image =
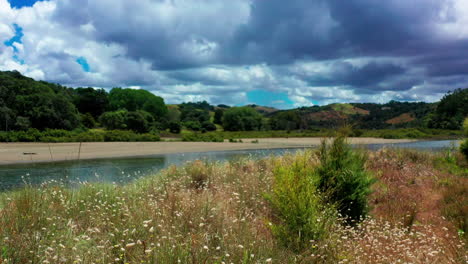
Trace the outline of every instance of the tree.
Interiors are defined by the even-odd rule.
[[[16,118],[16,116],[12,109],[9,108],[5,106],[1,106],[3,107],[0,107],[0,127],[1,129],[6,131],[14,129],[13,128],[13,122]]]
[[[105,112],[109,105],[109,101],[107,92],[103,89],[96,89],[90,87],[86,88],[78,88],[74,90],[75,93],[73,101],[79,112],[84,113],[82,114],[90,113],[94,119],[98,118],[101,114]]]
[[[203,129],[207,131],[215,131],[216,129],[216,128],[215,124],[212,123],[208,121],[206,121],[201,124],[202,129]]]
[[[228,109],[224,112],[223,121],[223,126],[225,130],[230,131],[245,131],[260,130],[262,125],[262,116],[258,112],[253,109],[249,107],[233,107]]]
[[[128,112],[127,116],[126,127],[129,129],[139,133],[145,133],[149,131],[154,121],[152,115],[147,112],[139,110],[139,111]]]
[[[292,110],[290,111],[280,112],[274,115],[270,120],[270,127],[274,130],[294,130],[299,128],[301,123],[301,119],[297,112],[298,111]]]
[[[431,120],[428,123],[429,127],[433,128],[452,129],[461,129],[464,118],[468,115],[468,88],[463,89],[458,89],[452,92],[447,93],[441,100],[438,104],[436,109],[432,116]]]
[[[128,111],[132,111],[143,110],[151,114],[156,121],[161,121],[167,118],[167,113],[168,111],[163,99],[155,95],[148,91],[144,90],[125,89],[119,88],[113,88],[109,94],[109,108],[114,111],[121,109],[125,109]]]
[[[81,122],[85,127],[90,128],[94,128],[96,126],[96,122],[94,118],[91,114],[92,113],[87,112],[86,114],[81,114]]]
[[[172,121],[168,123],[169,130],[170,132],[175,134],[179,134],[181,130],[181,127],[180,122],[176,122]]]
[[[8,125],[8,129],[12,129],[17,120],[17,115],[29,119],[31,127],[39,129],[53,128],[70,130],[76,128],[80,124],[79,114],[73,103],[72,96],[68,88],[62,86],[41,81],[34,81],[33,79],[23,76],[17,71],[11,72],[0,72],[0,111],[0,117],[5,119],[0,121],[0,126],[5,129]]]
[[[99,118],[100,123],[107,129],[110,130],[119,129],[123,129],[127,128],[127,116],[128,112],[125,110],[121,110],[117,111],[111,112],[106,112],[102,114]]]
[[[219,108],[215,110],[214,121],[215,124],[217,124],[221,125],[222,123],[223,116],[224,112],[224,110],[220,108]]]
[[[29,129],[31,125],[31,123],[27,117],[18,116],[16,119],[15,126],[16,129],[18,130],[22,130],[24,131]]]

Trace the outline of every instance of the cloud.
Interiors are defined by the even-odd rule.
[[[194,100],[207,100],[215,104],[224,103],[236,105],[252,101],[248,97],[249,92],[278,93],[285,96],[275,101],[283,108],[296,106],[350,101],[354,102],[392,100],[437,101],[446,91],[468,86],[468,61],[464,55],[468,49],[468,5],[465,0],[390,0],[386,1],[364,0],[291,0],[287,2],[278,0],[261,1],[253,0],[146,0],[136,1],[114,0],[87,1],[59,0],[42,1],[20,8],[12,8],[7,0],[0,0],[0,70],[18,70],[28,76],[69,86],[122,87],[141,87],[162,96],[170,103]],[[21,28],[23,36],[18,41],[18,28]]]

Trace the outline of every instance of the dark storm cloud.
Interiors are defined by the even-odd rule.
[[[202,95],[211,98],[220,98],[228,92],[239,94],[251,89],[280,90],[300,102],[306,97],[320,99],[318,91],[330,90],[326,98],[339,97],[344,100],[366,100],[386,91],[404,98],[416,98],[415,95],[438,95],[451,87],[468,86],[468,33],[462,29],[467,22],[459,8],[467,6],[460,0],[236,0],[102,0],[96,1],[50,0],[54,7],[50,25],[37,28],[44,37],[56,29],[62,32],[41,45],[26,42],[25,49],[31,49],[30,54],[37,54],[35,48],[52,49],[59,47],[74,55],[70,57],[48,53],[34,64],[44,64],[58,75],[46,74],[48,78],[78,83],[94,77],[96,83],[115,86],[172,87],[167,89],[161,88],[167,96]],[[94,72],[84,73],[75,61],[76,57],[85,56]],[[25,29],[25,39],[32,34],[30,29]],[[456,9],[454,3],[462,3]],[[40,37],[32,38],[37,42]]]
[[[280,0],[254,1],[252,5],[251,17],[249,23],[240,28],[234,38],[231,49],[240,53],[232,57],[247,60],[267,61],[273,63],[286,63],[296,59],[312,58],[317,59],[385,55],[419,55],[423,52],[432,50],[435,46],[431,30],[434,23],[439,21],[438,15],[441,9],[446,5],[447,1],[422,0],[402,1],[349,0],[345,1],[339,0],[291,0],[286,3]]]
[[[407,70],[403,67],[392,63],[376,62],[370,62],[360,66],[356,66],[348,62],[339,61],[329,64],[331,71],[327,73],[320,72],[316,73],[308,73],[307,71],[297,72],[292,72],[308,82],[312,86],[350,86],[355,88],[375,90],[381,90],[386,88],[377,86],[378,84],[397,76],[405,74]],[[404,90],[409,87],[404,86]]]

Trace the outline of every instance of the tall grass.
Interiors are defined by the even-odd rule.
[[[275,166],[274,173],[274,181],[272,193],[266,197],[271,204],[274,215],[274,223],[271,224],[272,233],[278,238],[283,245],[297,252],[301,252],[308,247],[311,248],[311,241],[319,241],[325,239],[336,220],[337,216],[333,205],[328,204],[324,201],[323,197],[317,188],[318,177],[314,170],[317,160],[311,160],[309,155],[304,155],[299,157],[291,164],[280,164]]]
[[[444,218],[443,192],[448,189],[439,183],[447,172],[437,171],[425,157],[408,159],[406,155],[387,150],[369,154],[366,166],[379,180],[374,186],[369,201],[373,208],[365,220],[352,227],[339,220],[318,186],[320,180],[318,170],[323,156],[315,152],[304,152],[259,160],[241,159],[223,163],[192,162],[182,167],[171,167],[157,175],[144,178],[123,186],[111,184],[85,184],[78,188],[72,189],[50,184],[0,194],[0,263],[393,263],[399,261],[409,263],[465,263],[467,259],[465,243],[457,237],[457,228],[452,220]],[[417,201],[413,227],[404,226],[406,211],[398,209]],[[455,195],[464,195],[459,192],[451,192]]]

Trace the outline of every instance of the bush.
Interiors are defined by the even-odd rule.
[[[85,127],[90,128],[94,128],[96,126],[96,122],[94,118],[90,113],[85,113],[87,114],[81,114],[80,117],[81,118],[81,122]]]
[[[461,143],[460,148],[460,150],[463,155],[464,155],[467,160],[468,160],[468,139],[466,139]]]
[[[160,136],[156,134],[152,133],[146,133],[144,134],[140,134],[135,137],[136,141],[149,142],[153,142],[160,141]]]
[[[102,114],[99,118],[101,125],[110,130],[120,129],[124,129],[128,126],[126,125],[127,121],[127,116],[128,112],[125,110],[118,110],[120,111],[110,112],[106,112]]]
[[[328,145],[324,140],[319,151],[319,155],[321,164],[316,171],[320,178],[318,187],[326,196],[329,202],[337,205],[339,211],[342,216],[346,217],[349,222],[357,221],[362,217],[366,215],[368,211],[367,197],[371,192],[371,186],[374,181],[370,174],[365,169],[365,163],[366,159],[364,153],[353,150],[347,142],[345,136],[339,136],[334,139],[332,143]]]
[[[226,131],[247,131],[260,130],[262,126],[262,115],[255,110],[249,107],[234,107],[225,111],[223,117],[223,126]]]
[[[128,115],[127,113],[126,127],[131,130],[140,133],[144,133],[148,132],[150,128],[154,121],[154,119],[152,115],[147,112],[139,110],[140,111],[128,112]]]
[[[78,134],[73,137],[73,141],[80,142],[102,142],[104,141],[104,137],[103,133],[89,132],[83,132]]]
[[[106,131],[104,135],[104,140],[107,142],[119,142],[135,141],[136,137],[136,134],[130,131],[120,130],[109,130],[111,131]]]
[[[208,121],[206,121],[202,123],[201,127],[207,131],[215,131],[216,129],[216,125]]]
[[[184,125],[187,129],[195,131],[199,131],[201,130],[201,126],[200,122],[196,121],[186,121],[188,122],[184,122]]]
[[[170,132],[172,133],[179,134],[181,130],[181,126],[179,122],[177,122],[171,121],[170,123],[169,121],[168,127]]]
[[[191,133],[183,135],[182,140],[182,141],[191,142],[224,142],[224,138],[222,136],[214,134],[204,134],[194,133]]]
[[[336,210],[331,206],[327,206],[322,199],[320,194],[317,189],[318,178],[314,170],[310,165],[306,155],[298,156],[296,161],[290,166],[282,164],[277,166],[274,172],[274,183],[272,193],[266,196],[272,207],[274,215],[277,219],[276,223],[270,224],[273,235],[285,246],[297,252],[299,252],[311,245],[310,240],[320,240],[326,237],[327,232],[336,220]]]

